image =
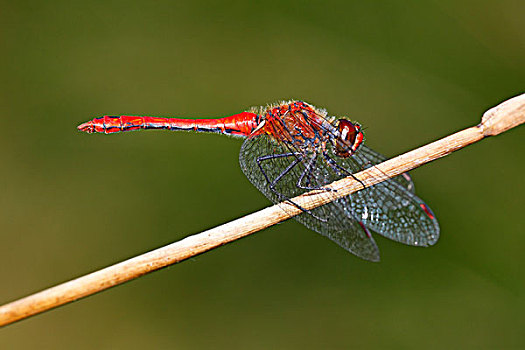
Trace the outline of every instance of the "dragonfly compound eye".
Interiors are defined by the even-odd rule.
[[[336,141],[336,154],[340,157],[348,157],[355,153],[359,146],[363,141],[364,137],[359,124],[355,124],[345,119],[339,119],[337,128],[339,132],[339,136]]]

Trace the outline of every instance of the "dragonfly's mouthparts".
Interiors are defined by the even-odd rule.
[[[88,121],[78,126],[77,128],[79,131],[83,131],[88,133],[92,133],[95,131],[95,127],[93,123],[93,121]]]

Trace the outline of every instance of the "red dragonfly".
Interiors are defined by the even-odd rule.
[[[254,107],[247,111],[227,117],[216,119],[186,119],[138,116],[106,116],[94,119],[78,126],[79,130],[87,132],[111,133],[142,129],[161,129],[219,133],[246,138],[240,150],[240,165],[246,176],[260,191],[274,203],[289,201],[304,211],[294,218],[309,228],[329,238],[345,249],[366,260],[379,261],[379,250],[371,234],[370,230],[396,241],[412,246],[429,246],[435,244],[439,237],[439,225],[431,209],[414,194],[414,185],[408,173],[398,176],[311,210],[305,210],[290,200],[294,197],[310,190],[320,190],[330,196],[330,191],[323,187],[332,182],[384,161],[385,157],[363,145],[364,135],[360,125],[345,119],[328,116],[327,112],[302,101],[286,101],[264,107]]]

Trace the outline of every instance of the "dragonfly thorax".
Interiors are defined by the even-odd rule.
[[[255,129],[254,134],[266,133],[282,143],[286,144],[302,153],[315,153],[325,148],[328,142],[333,145],[335,154],[339,157],[346,158],[354,154],[363,142],[364,138],[360,125],[345,119],[337,119],[333,117],[328,117],[326,111],[315,107],[303,101],[284,101],[277,104],[268,106],[264,109],[252,110],[253,113],[257,113],[259,120],[259,126]]]

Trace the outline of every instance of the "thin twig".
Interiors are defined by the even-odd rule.
[[[302,212],[297,205],[282,203],[251,214],[220,226],[186,238],[174,243],[56,286],[4,305],[0,307],[0,327],[14,322],[104,290],[151,272],[171,265],[246,236],[287,219]],[[340,197],[346,196],[361,189],[363,184],[368,187],[437,159],[486,137],[496,135],[525,122],[525,93],[496,106],[485,113],[480,124],[464,130],[384,162],[352,176],[332,183],[329,187],[336,189],[333,196],[326,196],[321,193],[310,192],[292,199],[297,204],[305,209],[312,209]],[[282,210],[281,206],[287,206],[286,210]]]

